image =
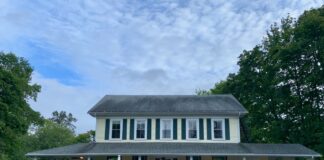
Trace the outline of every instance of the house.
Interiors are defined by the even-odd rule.
[[[28,153],[27,156],[35,158],[44,157],[48,157],[58,159],[64,157],[71,159],[114,160],[244,160],[257,159],[264,160],[293,159],[297,157],[309,158],[320,157],[321,155],[299,144],[262,144],[240,143],[240,118],[248,113],[246,109],[231,95],[216,95],[206,96],[184,95],[154,95],[150,96],[136,95],[132,96],[120,95],[107,95],[100,100],[88,113],[96,119],[96,133],[95,142],[84,144],[77,144],[56,148]]]

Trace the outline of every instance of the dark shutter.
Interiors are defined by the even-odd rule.
[[[186,119],[182,119],[181,122],[182,122],[181,127],[182,128],[181,131],[182,135],[182,139],[185,140],[186,138]]]
[[[199,118],[199,134],[200,140],[203,140],[204,138],[204,125],[202,117],[200,120]]]
[[[177,140],[177,119],[173,119],[173,139],[176,140]]]
[[[105,126],[105,140],[108,140],[109,138],[109,131],[110,127],[109,129],[110,124],[110,120],[108,119],[106,119]]]
[[[160,138],[160,119],[156,119],[156,139],[159,140]]]
[[[122,139],[125,140],[127,139],[127,119],[123,119],[123,126]]]
[[[151,138],[151,119],[148,119],[147,122],[147,139],[150,140]]]
[[[212,138],[211,133],[212,133],[211,126],[211,119],[208,118],[207,121],[207,139],[210,140],[211,140],[211,136]]]
[[[227,118],[225,118],[225,138],[226,140],[230,140],[230,132],[229,123],[229,119]]]
[[[131,119],[130,122],[130,139],[133,140],[134,138],[134,119]]]

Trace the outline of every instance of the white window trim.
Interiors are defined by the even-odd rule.
[[[137,140],[146,140],[147,138],[147,119],[142,118],[144,119],[135,119],[134,134],[134,139]],[[137,138],[137,122],[139,121],[143,121],[144,120],[145,125],[144,130],[144,138]]]
[[[109,132],[110,132],[109,137],[110,140],[121,140],[122,138],[123,128],[123,124],[122,119],[110,119],[110,124],[109,129],[110,127]],[[119,121],[120,123],[120,138],[112,138],[112,133],[113,121]]]
[[[173,119],[160,119],[160,139],[163,140],[172,140],[173,138]],[[171,123],[171,133],[170,138],[163,138],[162,130],[163,122],[164,121],[166,120],[169,120]]]
[[[186,140],[199,140],[199,135],[200,137],[199,132],[200,132],[199,129],[200,129],[199,126],[199,119],[197,118],[192,118],[190,119],[186,119]],[[189,138],[189,121],[191,120],[195,120],[196,121],[197,131],[197,138]]]
[[[212,118],[212,123],[211,128],[212,126],[211,130],[212,134],[212,140],[225,140],[225,119],[218,118],[214,118],[213,120]],[[222,125],[222,138],[214,138],[214,121],[221,121]]]

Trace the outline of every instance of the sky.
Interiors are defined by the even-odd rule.
[[[195,94],[196,89],[211,89],[216,82],[225,79],[228,74],[238,71],[237,60],[242,51],[252,49],[255,45],[260,44],[271,24],[278,21],[289,14],[293,17],[298,17],[305,10],[323,5],[324,0],[242,0],[238,1],[232,0],[160,0],[131,0],[127,1],[121,0],[53,0],[49,1],[39,0],[24,1],[18,0],[0,0],[0,51],[12,52],[19,56],[26,58],[34,68],[32,83],[40,84],[42,89],[36,102],[30,101],[32,108],[40,113],[45,117],[49,117],[54,110],[71,112],[78,120],[75,125],[78,134],[95,128],[95,119],[88,115],[87,111],[106,94],[129,95]]]

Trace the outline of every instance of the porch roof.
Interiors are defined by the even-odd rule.
[[[50,149],[37,151],[26,154],[26,156],[32,157],[75,156],[89,156],[122,155],[120,156],[129,155],[187,155],[196,156],[200,155],[221,156],[265,156],[288,157],[320,157],[320,154],[309,149],[299,144],[263,144],[241,143],[196,143],[192,142],[185,143],[163,142],[147,142],[125,143],[120,143],[117,142],[113,143],[84,143],[76,144]]]

